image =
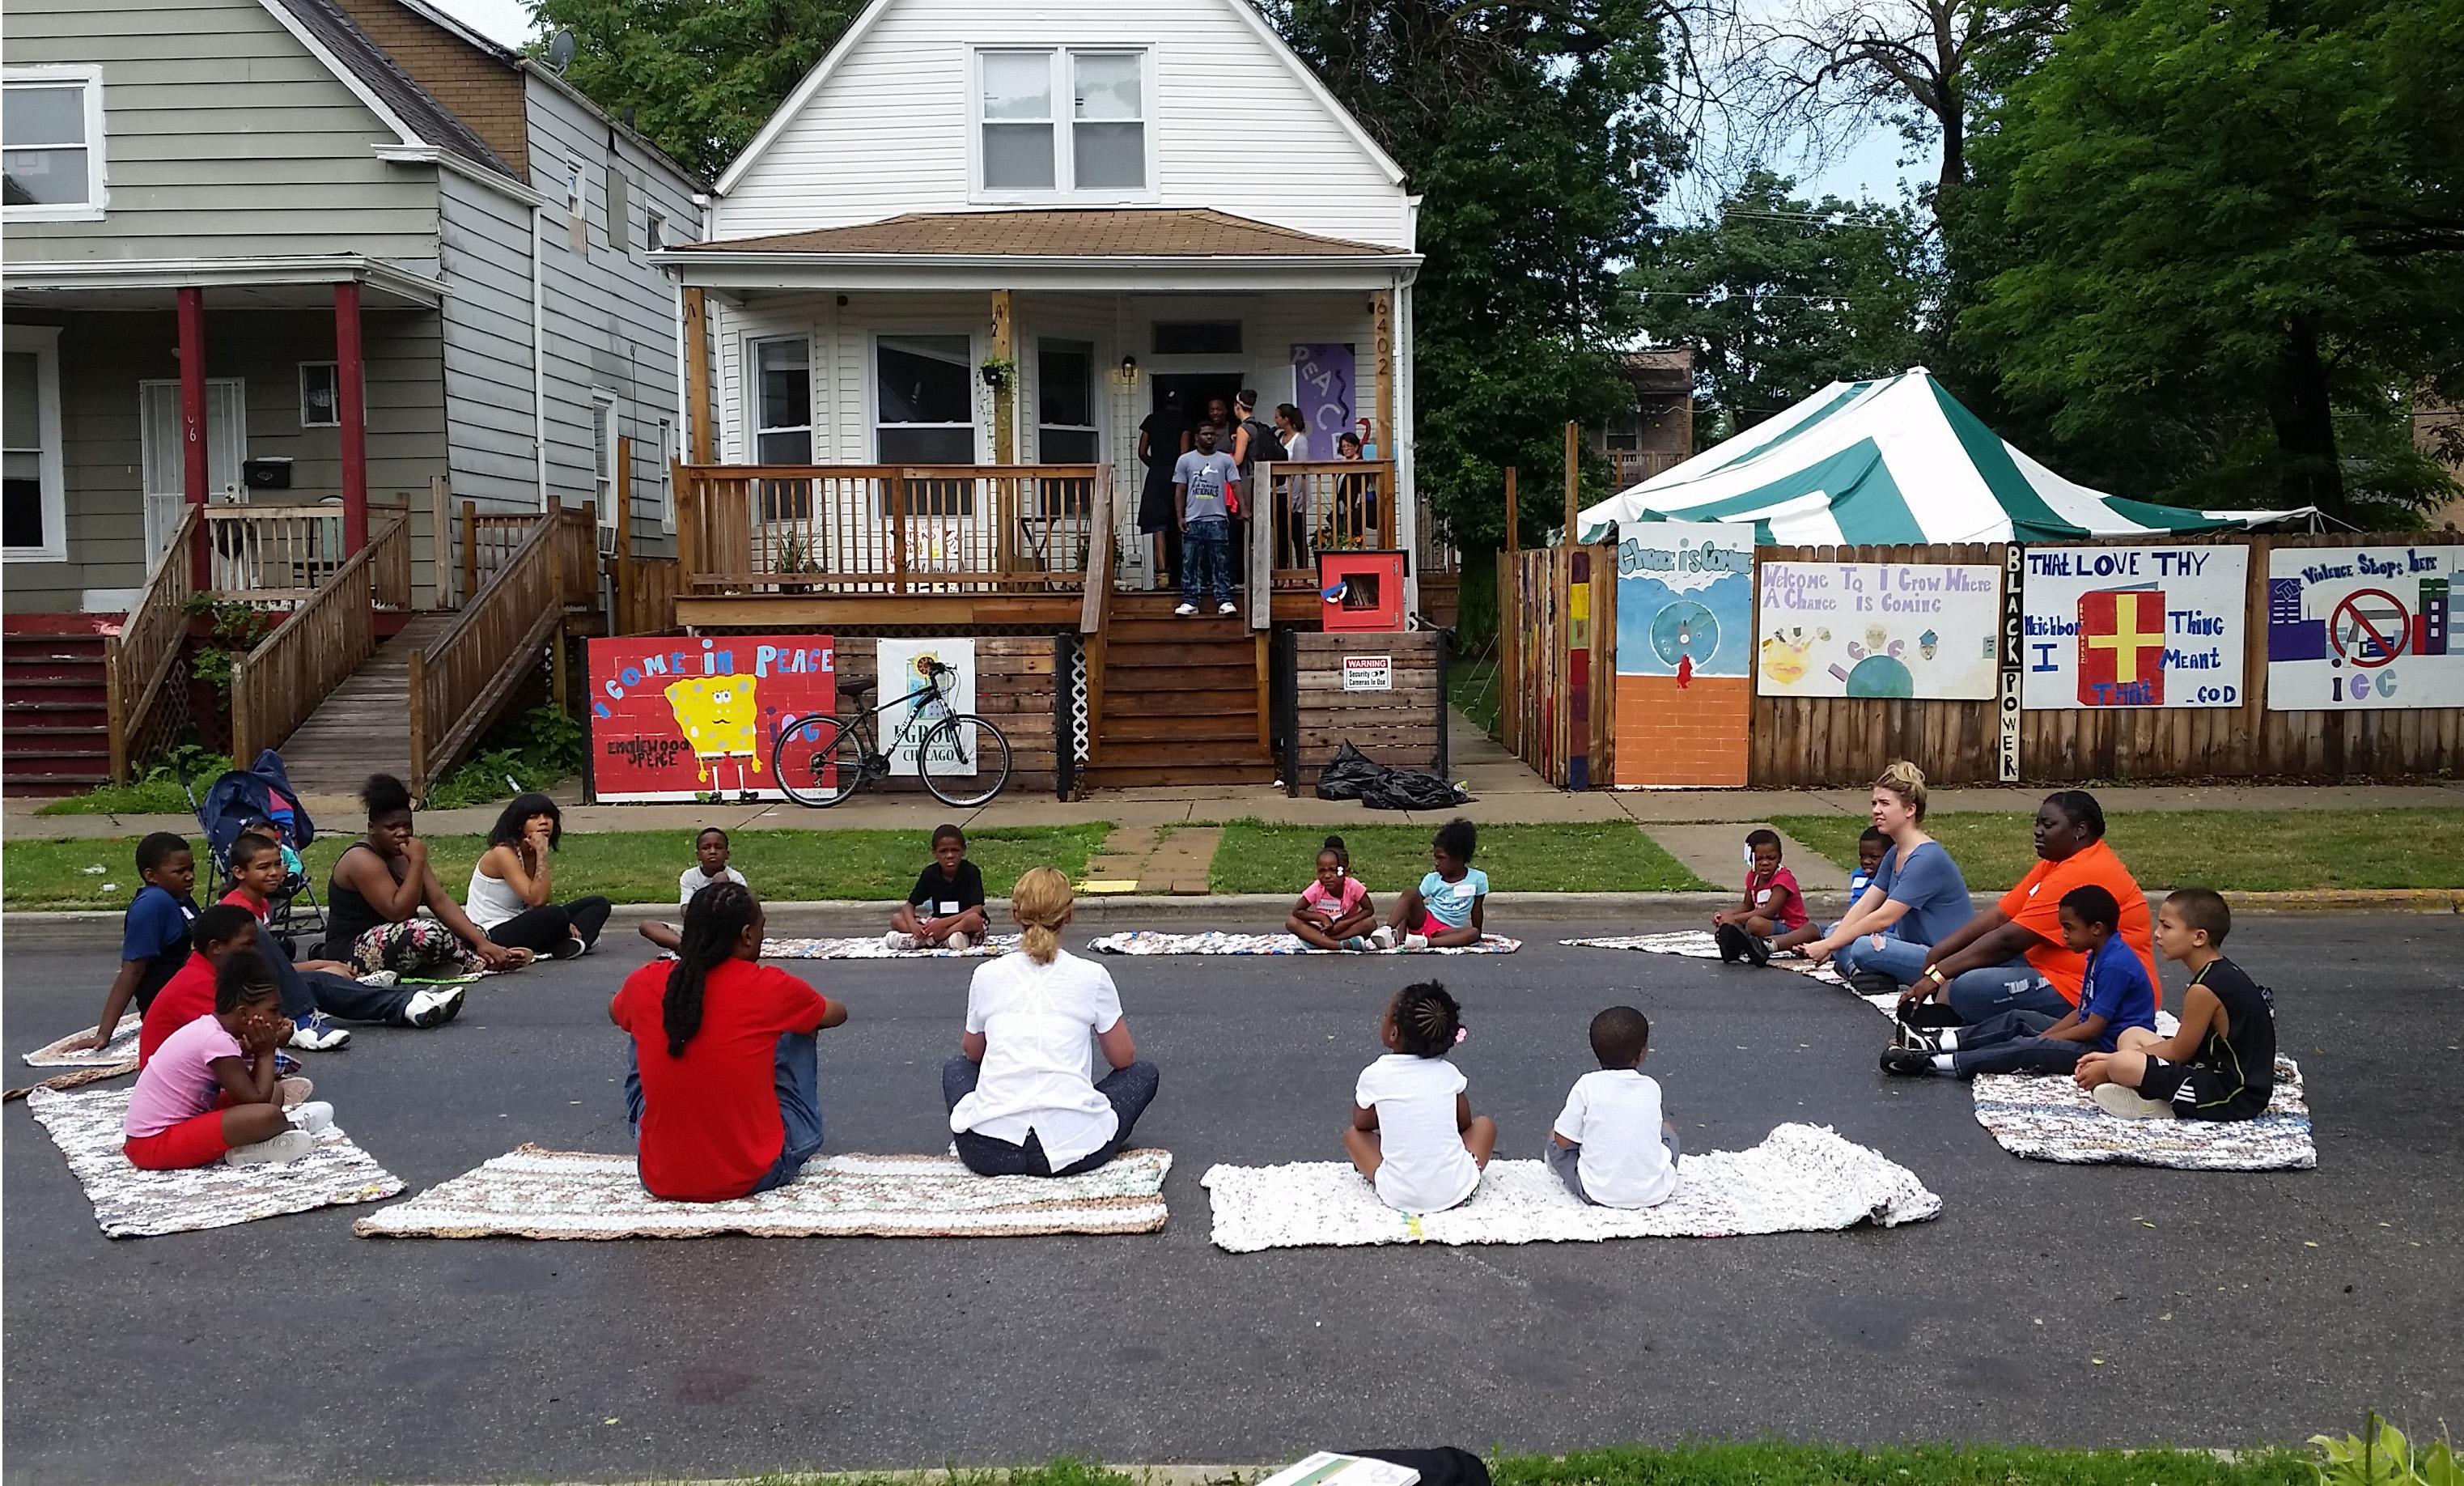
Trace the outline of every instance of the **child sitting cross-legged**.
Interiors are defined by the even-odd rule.
[[[121,1016],[133,1003],[142,1016],[165,984],[187,964],[190,954],[190,929],[199,910],[191,895],[195,877],[195,859],[189,841],[174,832],[153,832],[141,839],[134,859],[142,883],[124,915],[121,967],[109,987],[95,1032],[69,1045],[68,1051],[98,1050],[107,1046]]]
[[[1712,922],[1723,961],[1732,963],[1743,961],[1758,965],[1767,964],[1774,947],[1773,939],[1806,927],[1809,920],[1793,872],[1782,865],[1782,841],[1775,831],[1761,827],[1747,834],[1746,845],[1749,867],[1740,906],[1715,913]]]
[[[2231,911],[2221,896],[2210,889],[2192,888],[2174,892],[2160,908],[2153,931],[2158,951],[2191,969],[2176,1033],[2168,1039],[2137,1028],[2121,1032],[2114,1052],[2082,1054],[2073,1076],[2106,1112],[2125,1118],[2227,1121],[2253,1119],[2267,1111],[2273,1093],[2276,1036],[2273,993],[2223,954],[2220,947],[2231,929]]]
[[[1350,875],[1348,851],[1341,835],[1329,835],[1316,857],[1316,877],[1295,904],[1287,920],[1286,929],[1316,948],[1360,950],[1369,947],[1365,936],[1375,923],[1375,910],[1363,882]]]
[[[694,837],[695,865],[685,869],[679,876],[679,907],[681,911],[701,888],[721,880],[749,888],[748,879],[730,866],[731,843],[727,832],[716,826],[704,827]],[[681,933],[675,925],[661,921],[646,921],[638,926],[639,934],[660,947],[673,952],[681,943]]]
[[[894,909],[891,928],[883,941],[892,950],[943,947],[960,951],[981,943],[987,932],[984,890],[980,872],[966,856],[966,836],[957,825],[946,823],[935,828],[932,840],[933,860],[922,870],[907,900]]]
[[[2152,1031],[2158,997],[2143,963],[2118,931],[2121,909],[2109,890],[2091,884],[2074,889],[2059,900],[2057,920],[2066,947],[2086,957],[2079,1003],[2059,1020],[2027,1009],[2008,1010],[1969,1026],[1930,1033],[1910,1031],[1926,1045],[1885,1052],[1881,1058],[1883,1072],[1899,1075],[1941,1074],[1966,1077],[1991,1073],[2072,1074],[2084,1054],[2115,1052],[2120,1035],[2132,1029]]]
[[[1434,835],[1431,853],[1433,868],[1417,886],[1402,890],[1390,919],[1370,940],[1370,946],[1382,950],[1402,946],[1413,949],[1463,946],[1480,943],[1484,934],[1485,901],[1490,886],[1485,873],[1469,865],[1477,848],[1477,830],[1469,820],[1459,817],[1441,826]]]
[[[316,1134],[332,1124],[331,1106],[303,1102],[312,1089],[307,1079],[279,1077],[276,1051],[292,1033],[271,968],[259,953],[249,949],[229,955],[216,973],[212,1010],[173,1031],[142,1069],[125,1116],[123,1152],[135,1166],[151,1170],[184,1169],[221,1163],[239,1166],[296,1161],[313,1151]]]
[[[1859,866],[1850,877],[1846,897],[1853,909],[1872,882],[1892,844],[1891,838],[1878,827],[1867,826],[1858,841]],[[1798,953],[1806,945],[1820,940],[1838,925],[1821,926],[1810,920],[1773,939],[1771,948],[1774,953]]]
[[[1348,1155],[1386,1205],[1406,1213],[1432,1213],[1455,1207],[1471,1196],[1495,1147],[1498,1132],[1492,1120],[1471,1115],[1464,1077],[1447,1056],[1464,1034],[1457,1003],[1440,983],[1428,982],[1407,986],[1392,999],[1382,1013],[1379,1035],[1389,1052],[1363,1071],[1356,1083],[1353,1118],[1343,1134]]]
[[[1590,1023],[1589,1041],[1600,1068],[1576,1079],[1544,1146],[1545,1161],[1576,1198],[1591,1205],[1630,1209],[1652,1207],[1667,1200],[1676,1190],[1679,1143],[1673,1125],[1663,1119],[1661,1085],[1639,1070],[1648,1052],[1650,1023],[1639,1009],[1619,1005],[1600,1011]]]
[[[250,913],[259,927],[257,941],[280,987],[283,1009],[294,1021],[295,1031],[288,1046],[304,1051],[334,1051],[347,1048],[351,1035],[336,1019],[427,1030],[443,1025],[459,1013],[467,987],[460,986],[410,987],[363,984],[349,965],[319,958],[293,963],[288,943],[273,935],[269,921],[274,894],[280,891],[287,867],[275,842],[262,835],[244,832],[236,840],[229,856],[233,885],[215,907]]]
[[[139,1065],[143,1069],[173,1032],[198,1018],[213,1014],[219,968],[237,953],[259,953],[260,924],[245,908],[223,901],[201,911],[190,927],[191,949],[187,962],[158,991],[143,1014],[138,1048]]]

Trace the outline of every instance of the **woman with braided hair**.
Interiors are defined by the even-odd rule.
[[[1466,1094],[1467,1080],[1447,1056],[1465,1034],[1457,1003],[1441,985],[1433,981],[1407,986],[1391,1000],[1382,1015],[1379,1033],[1389,1053],[1364,1070],[1357,1081],[1352,1120],[1343,1136],[1353,1163],[1389,1207],[1407,1213],[1432,1213],[1452,1208],[1470,1198],[1495,1147],[1498,1130],[1491,1119],[1472,1116]]]
[[[785,1185],[822,1145],[824,1134],[817,1091],[817,1031],[844,1024],[848,1010],[794,976],[759,964],[766,916],[749,887],[723,878],[700,889],[686,905],[675,961],[654,961],[630,975],[610,1005],[611,1021],[632,1036],[625,1092],[644,1187],[656,1198],[701,1202],[730,1200]]]
[[[1059,937],[1075,913],[1068,878],[1052,868],[1036,868],[1022,876],[1011,893],[1010,912],[1022,929],[1020,951],[984,962],[972,977],[961,1053],[943,1065],[943,1089],[957,1156],[971,1170],[983,1175],[1069,1175],[1096,1168],[1127,1145],[1137,1120],[1157,1092],[1159,1076],[1153,1064],[1138,1061],[1113,982],[1104,966],[1062,951]],[[1092,1053],[1099,1046],[1111,1068],[1105,1077],[1095,1080]]]

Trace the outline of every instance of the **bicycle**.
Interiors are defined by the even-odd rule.
[[[893,753],[915,735],[917,770],[926,787],[942,803],[965,809],[982,805],[1001,793],[1011,773],[1011,750],[1007,739],[993,722],[978,715],[953,711],[944,681],[956,673],[945,664],[925,662],[929,690],[892,698],[847,720],[817,713],[783,718],[774,734],[772,758],[779,786],[792,801],[812,808],[827,808],[842,802],[866,783],[891,775],[892,756],[876,748],[871,719],[905,704],[910,712],[889,743]],[[878,684],[872,676],[841,677],[836,688],[841,696],[860,700]],[[974,787],[960,793],[960,781]]]

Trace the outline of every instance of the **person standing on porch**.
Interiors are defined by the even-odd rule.
[[[1174,612],[1182,617],[1193,616],[1210,588],[1221,616],[1235,614],[1229,572],[1231,525],[1228,513],[1241,477],[1230,455],[1217,448],[1218,428],[1210,423],[1196,430],[1196,449],[1181,456],[1174,472],[1174,483],[1180,501],[1179,521],[1182,545],[1182,601]]]
[[[1178,459],[1192,448],[1191,426],[1178,389],[1166,390],[1161,407],[1140,423],[1138,455],[1145,471],[1138,514],[1139,532],[1156,537],[1159,554],[1155,588],[1178,588],[1182,569],[1178,503],[1174,478]]]
[[[1304,481],[1287,477],[1272,497],[1275,518],[1279,525],[1278,566],[1307,569],[1311,562],[1307,521],[1307,494]],[[1310,458],[1307,420],[1299,408],[1287,403],[1277,406],[1275,416],[1276,431],[1289,461],[1306,462]]]

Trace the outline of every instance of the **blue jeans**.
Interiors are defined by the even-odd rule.
[[[1965,1025],[1980,1023],[2006,1011],[2030,1010],[2057,1020],[2072,1011],[2072,1005],[2022,958],[2004,965],[1969,970],[1950,979],[1947,1001]]]
[[[1042,1176],[1071,1175],[1098,1168],[1126,1146],[1137,1120],[1159,1090],[1159,1073],[1154,1064],[1141,1061],[1112,1071],[1093,1086],[1113,1107],[1117,1122],[1115,1134],[1107,1144],[1056,1172],[1051,1167],[1033,1130],[1021,1144],[972,1132],[955,1134],[953,1143],[963,1164],[977,1174],[990,1176],[1020,1175]],[[942,1071],[946,1107],[952,1109],[978,1086],[981,1065],[960,1054],[946,1060]]]
[[[1886,932],[1880,946],[1875,945],[1872,934],[1859,934],[1833,957],[1833,965],[1844,977],[1863,970],[1886,975],[1903,987],[1915,983],[1932,946],[1907,942]]]
[[[748,1190],[747,1195],[770,1190],[793,1181],[803,1166],[824,1144],[824,1126],[818,1099],[818,1048],[815,1034],[787,1032],[778,1038],[774,1061],[774,1081],[783,1133],[782,1151],[771,1169]],[[638,1069],[638,1049],[628,1043],[625,1096],[629,1126],[637,1144],[646,1102]]]
[[[1231,587],[1230,523],[1220,517],[1192,521],[1181,534],[1181,593],[1183,602],[1193,606],[1201,604],[1210,588],[1217,603],[1230,602]]]
[[[2065,1074],[2073,1072],[2080,1055],[2094,1047],[2092,1043],[2046,1038],[2040,1034],[2061,1019],[2034,1011],[2024,1009],[2008,1011],[1958,1031],[1958,1049],[1952,1054],[1954,1074],[1965,1078],[1981,1074]]]

